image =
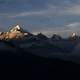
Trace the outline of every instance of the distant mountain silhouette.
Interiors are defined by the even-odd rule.
[[[54,35],[50,38],[53,40],[61,40],[63,38],[61,36],[57,34],[52,34]]]
[[[29,64],[27,63],[31,64],[35,63],[42,64],[74,64],[76,63],[65,61],[60,59],[54,58],[55,59],[51,58],[48,58],[42,57],[35,55],[27,50],[25,52],[24,50],[19,48],[20,49],[16,48],[18,49],[14,52],[10,51],[11,50],[7,50],[3,51],[5,50],[0,50],[0,64],[9,64],[7,63],[14,64]]]
[[[17,25],[9,29],[9,32],[18,31],[22,32],[23,33],[30,33],[28,31],[23,29],[20,25],[17,24]]]
[[[48,40],[48,37],[41,33],[40,33],[36,35],[37,38],[41,40]]]

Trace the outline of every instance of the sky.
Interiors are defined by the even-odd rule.
[[[80,34],[80,0],[0,0],[0,31],[8,31],[8,28],[17,24],[19,24],[25,29],[35,34],[39,32],[41,32],[47,35],[51,35],[55,33],[57,33],[63,36],[67,36],[68,35],[72,32],[77,32],[79,36]]]

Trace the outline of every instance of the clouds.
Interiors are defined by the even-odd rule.
[[[39,31],[32,32],[35,34],[39,33],[37,32],[42,32],[43,34],[51,36],[52,34],[57,33],[65,37],[64,33],[65,35],[65,32],[68,37],[70,33],[73,32],[77,32],[79,36],[80,34],[80,22],[76,22],[72,23],[65,25],[62,27],[57,27],[45,28],[42,30],[39,29]]]
[[[77,15],[80,15],[80,5],[74,5],[74,6],[68,8],[64,11],[68,14]]]
[[[27,11],[15,14],[8,16],[10,18],[23,17],[35,15],[43,15],[48,11],[34,11],[26,12]]]
[[[25,25],[24,27],[25,29],[29,29],[33,32],[39,32],[37,31],[43,32],[47,34],[48,32],[51,33],[55,32],[62,33],[73,31],[77,31],[79,32],[80,13],[80,1],[78,0],[0,0],[0,22],[2,22],[4,27],[6,28],[8,26],[13,25],[18,22]],[[30,26],[31,25],[33,26]]]
[[[17,18],[15,17],[20,17],[31,16],[35,15],[40,16],[58,16],[67,15],[67,13],[72,13],[68,10],[70,9],[65,9],[57,7],[58,6],[50,5],[51,4],[47,5],[47,8],[43,10],[29,11],[19,12],[15,13],[14,11],[14,14],[11,14],[7,17]]]
[[[20,1],[16,0],[0,0],[0,5],[1,3],[0,8],[1,12],[0,13],[7,13],[11,16],[15,17],[19,16],[17,17],[23,17],[33,15],[40,15],[55,16],[70,15],[80,15],[80,11],[79,10],[80,6],[79,3],[80,1],[78,0],[74,1],[76,0],[66,0],[68,1],[64,0],[18,0]]]
[[[74,28],[79,27],[80,26],[80,22],[76,22],[74,23],[68,24],[67,27]]]
[[[72,15],[80,16],[80,12],[79,8],[80,10],[80,5],[75,5],[68,7],[62,7],[64,8],[56,6],[49,4],[48,3],[47,8],[40,10],[36,10],[26,11],[28,10],[15,12],[14,13],[10,13],[8,17],[12,18],[21,17],[32,16],[36,15],[37,16],[43,16],[41,17],[46,16],[65,16],[69,15],[74,16]]]
[[[13,11],[20,12],[18,11],[23,11],[28,10],[26,11],[31,10],[39,10],[45,8],[46,8],[46,6],[48,2],[48,0],[44,1],[46,0],[0,0],[0,10],[5,11],[5,9],[7,13],[8,12],[12,11],[13,13]]]
[[[66,25],[67,28],[71,30],[75,30],[80,31],[80,22],[76,22]]]
[[[63,8],[64,7],[69,7],[73,5],[79,4],[80,2],[79,0],[0,0],[0,9],[3,8],[4,9],[5,7],[8,11],[10,9],[18,11],[16,10],[24,10],[22,9],[31,10],[37,10],[46,9],[50,3],[50,5],[52,5]]]

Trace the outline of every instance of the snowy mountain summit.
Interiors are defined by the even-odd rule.
[[[9,40],[14,39],[22,38],[26,36],[29,36],[31,34],[29,32],[24,30],[24,29],[19,26],[21,25],[17,25],[15,26],[8,30],[10,31],[6,32],[1,32],[0,35],[0,40],[8,40],[11,39]]]
[[[15,32],[13,31],[17,32],[17,31],[25,33],[23,32],[25,32],[23,28],[20,27],[20,25],[17,25],[13,27],[8,31],[11,32]]]
[[[78,40],[79,38],[79,36],[77,35],[78,34],[73,32],[70,36],[69,39],[74,40]]]

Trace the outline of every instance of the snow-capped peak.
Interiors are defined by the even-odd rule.
[[[9,30],[11,31],[9,32],[18,31],[23,31],[23,29],[19,26],[21,25],[17,25]]]
[[[76,35],[76,33],[72,33],[72,37],[75,37]]]
[[[16,25],[15,29],[16,27],[19,31],[20,29],[20,25]]]

